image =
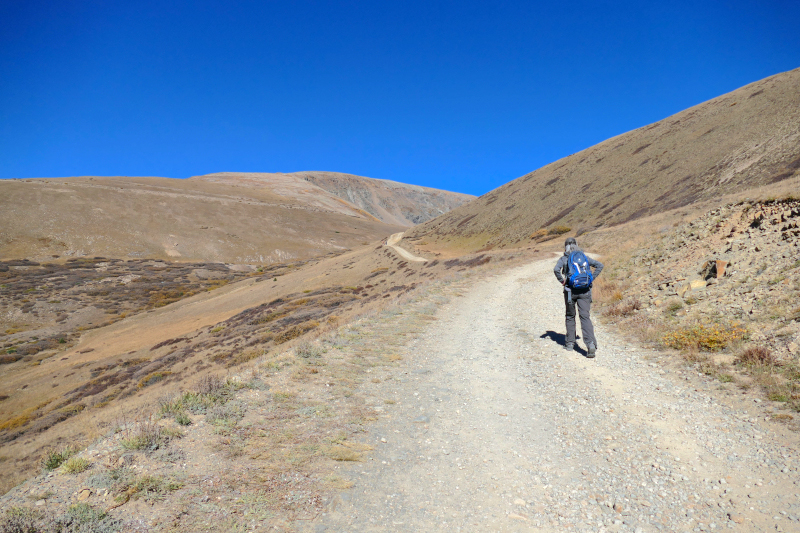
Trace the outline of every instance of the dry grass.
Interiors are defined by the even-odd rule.
[[[362,455],[353,449],[343,446],[335,445],[326,450],[326,455],[330,458],[336,461],[359,461],[362,459]]]
[[[87,470],[92,466],[91,462],[87,459],[80,457],[70,457],[61,467],[61,471],[65,474],[74,474],[81,473]]]
[[[595,280],[593,284],[592,295],[593,300],[602,306],[614,305],[622,301],[624,297],[622,288],[619,283],[609,278],[608,274],[605,274]]]
[[[747,337],[747,331],[745,327],[739,324],[728,325],[724,324],[713,323],[708,325],[704,324],[697,324],[685,326],[679,326],[663,335],[662,342],[665,346],[679,350],[696,349],[709,352],[715,352],[728,348]]]
[[[642,309],[642,304],[640,300],[634,297],[626,301],[622,301],[608,307],[604,311],[606,315],[613,317],[627,317]]]
[[[744,349],[736,359],[737,363],[745,366],[764,365],[775,365],[777,362],[770,349],[762,346],[752,346]]]
[[[125,450],[153,451],[167,444],[171,438],[158,423],[155,416],[151,415],[144,415],[140,414],[134,421],[129,423],[123,422],[121,429],[122,437],[120,440],[120,447]]]
[[[562,235],[570,232],[572,228],[568,226],[561,225],[557,225],[548,229],[547,234],[554,236]]]
[[[96,509],[86,503],[78,503],[70,506],[64,511],[43,510],[18,507],[7,509],[5,514],[0,520],[0,533],[68,533],[72,532],[91,533],[115,533],[122,530],[122,525],[120,520],[109,517],[104,511]]]
[[[171,457],[179,457],[199,445],[219,452],[213,461],[231,461],[221,472],[222,482],[240,487],[239,465],[244,469],[253,487],[265,487],[270,481],[255,480],[254,475],[270,480],[285,475],[313,475],[313,481],[306,481],[312,492],[328,490],[324,475],[338,461],[364,458],[369,449],[350,442],[377,414],[364,405],[358,389],[371,377],[365,370],[400,360],[399,351],[408,335],[426,326],[437,304],[415,304],[416,295],[410,291],[419,284],[393,280],[386,271],[385,285],[342,283],[331,291],[317,289],[299,294],[301,287],[280,299],[252,308],[216,326],[209,324],[197,335],[178,333],[166,343],[162,338],[147,344],[147,354],[133,354],[129,361],[147,356],[142,366],[89,366],[92,387],[102,385],[115,372],[133,370],[126,383],[137,397],[160,398],[155,416],[138,415],[133,421],[118,424],[117,445],[132,452],[137,468],[159,461],[172,465]],[[239,353],[255,353],[254,357],[238,369],[238,377],[227,379],[213,375],[224,370],[207,367],[215,350],[229,354],[238,347],[246,348]],[[266,328],[277,334],[316,322],[312,335],[316,339],[300,338],[283,346],[259,344]],[[391,311],[381,312],[367,306],[353,322],[349,321],[354,311],[347,307],[380,297],[389,291],[401,309],[390,303]],[[193,342],[204,343],[199,360],[192,361],[191,368],[156,366],[162,360],[179,360],[189,356]],[[269,512],[284,516],[284,497],[296,489],[280,482],[275,490],[275,504],[268,506]],[[256,324],[260,318],[291,307],[295,311],[263,324]],[[182,431],[194,437],[204,431],[205,441],[197,445],[197,438],[176,441]],[[204,377],[197,383],[182,390],[177,388],[194,374]],[[147,383],[157,374],[173,370],[173,375],[154,383]],[[333,318],[332,311],[348,319],[348,325],[337,327],[335,323],[345,319]],[[95,406],[87,392],[80,392],[89,410]],[[473,263],[459,262],[454,268],[469,268]],[[337,480],[336,486],[348,486],[348,480]],[[133,487],[133,479],[118,486]],[[454,274],[452,280],[462,279],[462,274]],[[198,418],[207,422],[201,429]],[[396,267],[404,278],[408,273]],[[329,435],[343,435],[333,441]],[[207,467],[200,459],[200,469]]]

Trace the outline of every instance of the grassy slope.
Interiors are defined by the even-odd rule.
[[[406,237],[427,241],[431,250],[473,251],[487,247],[525,246],[534,231],[559,225],[570,227],[573,231],[610,226],[709,199],[763,185],[775,184],[800,174],[800,68],[770,77],[676,114],[656,123],[613,138],[521,177],[443,216],[414,228]]]

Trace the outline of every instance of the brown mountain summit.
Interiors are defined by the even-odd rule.
[[[472,198],[465,195],[335,173],[269,174],[243,173],[219,173],[184,180],[152,177],[82,177],[51,179],[0,180],[0,259],[26,258],[41,261],[62,257],[101,256],[111,258],[148,258],[187,261],[219,261],[233,263],[269,264],[308,258],[341,251],[383,238],[418,221],[426,220]]]
[[[402,226],[412,226],[432,219],[472,200],[475,196],[391,181],[370,178],[344,173],[318,171],[304,171],[292,173],[220,173],[195,177],[189,179],[256,187],[267,187],[280,194],[292,197],[310,199],[313,195],[319,201],[323,198],[330,200],[324,204],[329,207],[342,203],[336,201],[330,202],[331,195],[385,223]],[[322,189],[325,193],[319,192],[317,188]]]
[[[528,240],[533,232],[558,225],[577,230],[614,225],[696,202],[779,182],[800,175],[800,68],[761,80],[652,124],[612,138],[518,178],[435,220],[419,226],[406,235],[465,250],[519,245]]]

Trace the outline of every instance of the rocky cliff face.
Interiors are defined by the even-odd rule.
[[[292,174],[325,190],[369,213],[384,223],[411,226],[426,222],[474,199],[475,196],[384,180],[380,180],[347,174],[328,172],[298,172]]]

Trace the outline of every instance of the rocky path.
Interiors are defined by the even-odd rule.
[[[404,232],[399,232],[391,235],[387,240],[387,244],[386,245],[396,251],[400,256],[409,261],[420,262],[427,262],[427,259],[414,255],[396,244],[402,239]]]
[[[600,325],[598,329],[599,351],[595,360],[563,351],[563,305],[550,260],[507,271],[476,283],[445,306],[425,333],[407,344],[404,368],[376,370],[378,376],[365,386],[369,401],[383,415],[363,439],[376,448],[368,461],[341,465],[341,474],[355,483],[314,521],[303,526],[310,531],[664,531],[800,531],[800,487],[798,483],[798,438],[779,424],[765,421],[765,409],[749,395],[721,390],[718,382],[705,381],[689,368],[662,364],[663,356],[628,343]]]

